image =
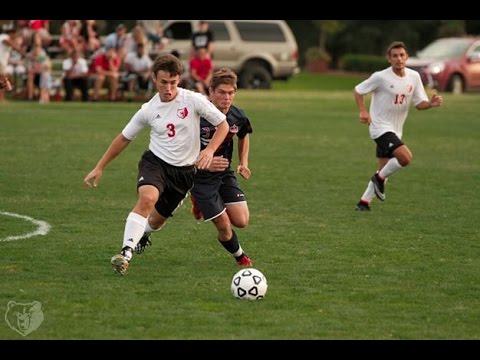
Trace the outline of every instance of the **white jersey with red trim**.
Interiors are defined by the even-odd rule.
[[[420,76],[417,71],[405,68],[405,77],[400,77],[394,73],[393,69],[391,67],[374,73],[367,79],[355,87],[356,93],[364,95],[372,93],[370,108],[371,123],[369,129],[371,138],[375,139],[387,132],[394,132],[401,140],[403,132],[403,128],[411,103],[415,106],[424,101],[428,101]]]
[[[171,102],[162,102],[158,93],[148,102],[141,107],[122,131],[123,136],[131,141],[146,127],[151,127],[149,148],[156,156],[173,166],[189,166],[194,165],[200,151],[200,117],[204,118],[216,127],[226,119],[225,115],[220,111],[203,95],[179,87],[177,95]]]

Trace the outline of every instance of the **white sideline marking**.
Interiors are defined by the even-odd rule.
[[[51,226],[47,222],[35,219],[28,216],[13,213],[5,212],[0,211],[0,215],[9,216],[11,217],[23,219],[32,223],[38,226],[36,230],[32,232],[17,236],[9,236],[0,240],[0,242],[7,241],[19,240],[28,238],[40,235],[45,236],[50,230]]]

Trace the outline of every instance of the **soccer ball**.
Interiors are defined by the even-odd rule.
[[[234,297],[239,299],[254,300],[258,300],[264,298],[267,291],[268,286],[267,281],[263,273],[256,269],[252,268],[246,268],[237,272],[233,277],[231,284],[231,291]]]

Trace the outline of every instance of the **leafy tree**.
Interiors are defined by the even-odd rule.
[[[466,35],[466,27],[465,20],[442,20],[441,25],[438,30],[438,37],[462,36]]]
[[[313,25],[319,30],[319,48],[326,51],[327,41],[328,37],[340,31],[344,28],[344,23],[340,20],[312,20]]]

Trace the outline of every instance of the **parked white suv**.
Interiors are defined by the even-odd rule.
[[[206,20],[209,24],[209,30],[213,33],[214,41],[213,59],[215,68],[227,67],[236,72],[239,77],[239,87],[246,88],[261,88],[266,89],[270,88],[272,79],[286,79],[299,72],[298,61],[298,47],[294,35],[284,20]],[[178,51],[183,62],[188,63],[190,54],[192,33],[198,29],[199,20],[164,20],[162,23],[164,34],[168,39],[168,44],[161,52]]]

